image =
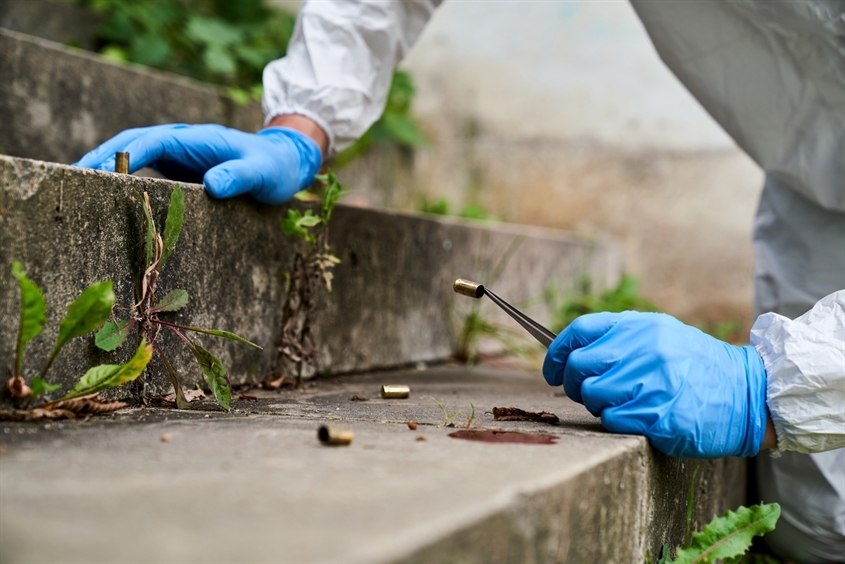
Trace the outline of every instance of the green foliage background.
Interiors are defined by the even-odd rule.
[[[562,331],[579,316],[598,312],[612,312],[617,313],[625,311],[656,312],[664,311],[653,302],[640,294],[640,280],[636,277],[626,273],[615,287],[599,293],[594,291],[592,282],[589,277],[582,278],[580,290],[574,294],[563,294],[552,284],[548,285],[543,298],[551,313],[550,329],[557,334]],[[720,340],[735,344],[746,344],[748,337],[743,331],[742,323],[735,318],[716,322],[699,322],[694,325],[704,332]]]
[[[581,292],[574,296],[568,296],[561,301],[554,286],[547,287],[544,298],[551,310],[552,320],[549,329],[558,334],[578,317],[586,314],[600,312],[612,312],[616,313],[626,311],[655,312],[659,310],[655,304],[639,294],[640,281],[635,277],[627,274],[621,278],[616,287],[600,293],[593,293],[592,282],[589,277],[582,278]]]
[[[245,104],[261,98],[263,69],[270,62],[284,56],[294,30],[296,15],[267,5],[264,0],[69,0],[88,7],[105,18],[98,31],[98,45],[100,53],[115,61],[136,63],[183,75],[225,87],[236,103]],[[394,75],[383,115],[360,140],[337,156],[335,166],[342,166],[364,153],[377,143],[387,143],[409,148],[424,146],[429,142],[410,113],[415,91],[411,76],[399,70]]]
[[[283,56],[294,29],[295,16],[285,11],[269,8],[260,0],[75,0],[105,17],[98,31],[100,52],[112,59],[146,65],[247,92],[260,85],[263,68],[269,62]]]

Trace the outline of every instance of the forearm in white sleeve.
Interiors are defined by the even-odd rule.
[[[767,402],[778,438],[778,449],[810,453],[819,452],[845,447],[845,290],[840,290],[822,299],[808,312],[794,320],[772,313],[760,315],[751,331],[751,343],[762,357],[767,374]]]
[[[346,148],[365,132],[380,116],[383,111],[394,70],[418,37],[440,0],[308,0],[301,8],[286,56],[269,64],[263,73],[265,124],[278,115],[297,114],[310,118],[323,129],[329,140],[329,154]]]

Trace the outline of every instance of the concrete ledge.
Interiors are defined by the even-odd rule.
[[[696,528],[744,501],[744,460],[696,461],[671,459],[654,452],[643,437],[607,434],[587,411],[547,385],[539,375],[481,367],[470,372],[461,367],[329,378],[306,390],[278,392],[257,391],[258,401],[236,400],[234,412],[178,412],[149,409],[128,410],[84,424],[49,425],[2,424],[0,439],[6,446],[0,459],[0,560],[8,562],[240,562],[495,563],[550,562],[618,564],[643,563],[646,549],[655,555],[662,543],[682,544],[687,494],[693,469],[700,465],[693,522]],[[474,426],[558,436],[556,445],[489,444],[452,439],[430,394],[453,411],[464,410],[454,421],[465,425],[470,401],[478,409]],[[558,425],[524,422],[495,422],[486,412],[496,405],[555,412],[562,420]],[[349,447],[326,448],[317,443],[316,428],[323,423],[352,427],[356,436]],[[383,400],[376,395],[382,383],[408,384],[413,392],[408,400]],[[366,402],[349,401],[353,394],[371,398]],[[409,419],[419,423],[417,431],[407,429]]]
[[[71,164],[102,142],[128,128],[170,123],[215,123],[254,132],[262,126],[263,116],[258,104],[240,107],[219,90],[186,78],[136,65],[120,65],[112,63],[98,55],[69,49],[58,43],[0,28],[0,124],[0,152],[9,155]]]
[[[457,310],[469,308],[469,300],[455,295],[450,286],[457,276],[486,281],[496,263],[516,238],[522,241],[494,288],[516,303],[540,296],[548,281],[572,285],[586,273],[598,282],[612,283],[621,273],[619,250],[612,242],[586,239],[561,231],[506,225],[496,227],[340,206],[332,220],[331,247],[343,262],[336,268],[334,293],[320,295],[313,329],[318,346],[317,369],[320,373],[345,373],[448,358],[452,350]],[[0,360],[12,362],[20,301],[17,286],[8,269],[12,260],[20,260],[45,293],[48,306],[48,322],[43,333],[28,346],[26,365],[32,369],[43,365],[67,306],[89,283],[113,279],[119,305],[133,304],[134,286],[141,275],[143,219],[134,195],[148,191],[157,222],[161,227],[174,183],[0,156],[0,324],[11,329],[0,334]],[[206,337],[201,341],[224,362],[235,382],[263,378],[275,361],[285,295],[283,271],[291,268],[296,244],[278,228],[288,208],[262,206],[247,198],[222,201],[210,200],[199,185],[185,185],[186,219],[177,248],[162,274],[160,293],[182,287],[192,298],[186,310],[172,314],[180,322],[232,331],[265,347],[264,353],[221,339]],[[94,364],[124,362],[132,349],[129,345],[110,355],[94,348],[91,336],[70,343],[51,372],[50,380],[69,385]],[[190,353],[168,333],[161,342],[188,386],[200,377]],[[146,382],[156,394],[170,387],[162,365],[154,358]],[[528,311],[543,320],[542,307]],[[490,303],[491,314],[500,315]]]
[[[95,49],[95,39],[97,27],[102,24],[103,18],[91,10],[79,5],[66,2],[47,0],[3,0],[0,4],[0,28],[6,29],[36,36],[63,44],[70,43],[89,50]]]

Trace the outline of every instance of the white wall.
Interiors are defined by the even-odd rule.
[[[432,148],[416,152],[409,167],[390,153],[373,154],[341,171],[341,178],[360,191],[353,198],[391,207],[414,208],[422,197],[447,197],[456,209],[473,200],[502,220],[617,236],[624,246],[628,271],[642,279],[642,291],[664,309],[691,322],[739,321],[750,328],[753,266],[751,227],[763,179],[762,172],[732,141],[662,63],[628,1],[445,0],[401,66],[411,72],[419,89],[414,110],[433,142]]]
[[[628,1],[494,1],[447,0],[438,10],[402,67],[412,72],[420,87],[416,109],[421,116],[435,119],[446,103],[454,111],[473,116],[492,134],[508,138],[542,137],[582,141],[587,139],[614,148],[630,150],[709,150],[730,148],[734,144],[659,60],[642,26]]]
[[[643,292],[664,308],[691,321],[741,320],[747,327],[751,314],[753,260],[750,230],[762,182],[762,173],[661,62],[636,14],[628,1],[445,1],[402,66],[412,73],[419,90],[415,108],[436,145],[417,155],[412,197],[393,199],[394,205],[411,206],[420,193],[443,195],[458,204],[476,199],[504,220],[616,235],[625,246],[628,269],[643,280]]]

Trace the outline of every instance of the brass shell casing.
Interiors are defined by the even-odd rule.
[[[331,426],[321,426],[318,430],[318,438],[322,444],[332,446],[343,446],[348,445],[352,442],[354,435],[353,431],[349,429]]]
[[[410,394],[410,387],[403,385],[383,385],[381,391],[382,397],[388,399],[401,399],[408,398]]]
[[[484,286],[464,279],[458,279],[453,283],[453,288],[456,293],[477,299],[482,297],[484,294]]]
[[[116,152],[115,155],[115,172],[122,174],[129,174],[129,152]]]

